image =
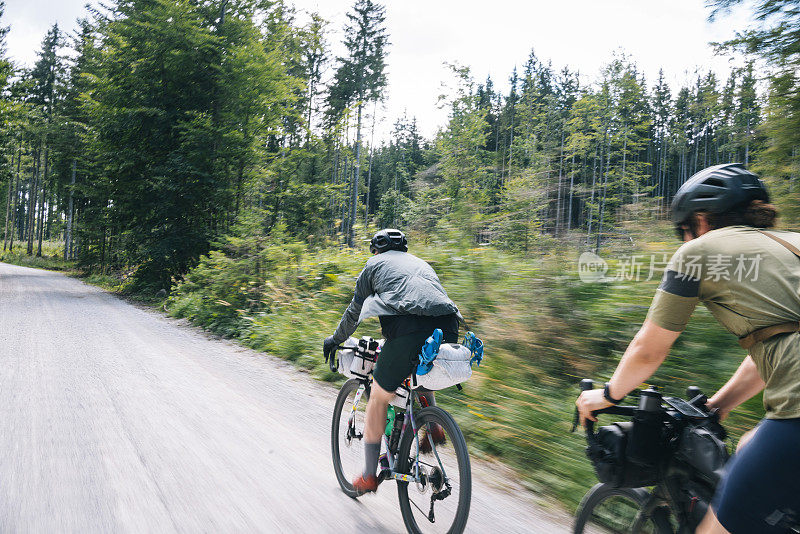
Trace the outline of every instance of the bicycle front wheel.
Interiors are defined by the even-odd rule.
[[[350,379],[342,387],[338,395],[335,405],[332,419],[331,440],[332,459],[337,480],[344,493],[353,498],[359,497],[351,482],[356,477],[363,472],[365,455],[364,450],[364,434],[366,407],[368,401],[369,393],[363,382],[357,379]]]
[[[398,493],[401,511],[408,532],[415,534],[459,534],[463,532],[467,523],[471,500],[471,468],[466,443],[460,429],[452,417],[439,407],[427,407],[415,413],[416,435],[410,424],[406,426],[398,451],[398,472],[421,477],[421,482],[398,482]]]
[[[629,534],[672,534],[672,529],[669,522],[668,511],[660,507],[650,509],[651,494],[641,488],[617,488],[601,483],[595,485],[583,498],[576,512],[576,519],[573,533],[578,534],[605,534],[610,533]]]

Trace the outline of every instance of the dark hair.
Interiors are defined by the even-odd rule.
[[[753,200],[745,207],[718,214],[714,214],[701,211],[697,213],[704,213],[708,219],[710,227],[716,229],[736,225],[745,225],[757,228],[769,228],[774,227],[778,213],[774,205],[760,200]],[[696,236],[696,224],[692,216],[690,223],[692,233]]]

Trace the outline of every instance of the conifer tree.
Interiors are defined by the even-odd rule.
[[[386,85],[385,62],[388,39],[385,27],[385,6],[371,0],[356,0],[351,12],[347,13],[348,22],[345,31],[344,44],[348,55],[338,58],[339,63],[329,95],[329,102],[335,116],[340,116],[349,105],[356,105],[356,133],[354,171],[350,199],[350,209],[347,240],[349,246],[353,246],[358,202],[358,190],[361,168],[362,124],[364,105],[382,98]]]

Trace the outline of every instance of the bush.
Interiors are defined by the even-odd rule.
[[[458,304],[470,328],[483,338],[487,348],[486,359],[464,391],[441,391],[440,402],[455,415],[474,451],[497,457],[518,468],[529,487],[575,505],[595,478],[584,452],[583,436],[569,433],[579,379],[587,377],[607,380],[625,348],[643,320],[659,279],[643,282],[624,281],[596,284],[581,283],[576,273],[578,250],[562,243],[542,244],[536,256],[505,253],[490,247],[471,247],[455,240],[424,244],[423,238],[413,238],[412,252],[432,263],[452,299]],[[322,338],[332,333],[352,296],[354,281],[370,254],[364,249],[351,250],[334,247],[315,250],[274,235],[269,238],[229,238],[210,254],[174,290],[167,304],[169,312],[226,337],[238,338],[243,344],[290,361],[322,380],[341,381],[321,359]],[[704,309],[699,309],[669,359],[652,380],[673,395],[683,395],[686,385],[696,384],[709,393],[719,388],[744,357],[734,339],[723,331]],[[633,248],[630,238],[604,252],[608,255],[675,250],[675,243],[658,241],[648,234],[651,244]],[[758,401],[751,401],[728,423],[735,436],[754,423],[761,411]],[[358,334],[379,337],[379,321],[372,319],[359,328]]]

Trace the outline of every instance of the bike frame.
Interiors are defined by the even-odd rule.
[[[396,471],[397,457],[397,452],[392,452],[389,447],[389,440],[385,433],[382,434],[382,440],[387,452],[380,457],[386,458],[389,465],[389,478],[405,482],[423,483],[419,461],[419,439],[414,414],[413,404],[417,394],[414,389],[409,388],[409,394],[406,402],[403,425],[398,443],[402,441],[402,437],[410,426],[417,444],[417,451],[411,473],[401,473]],[[357,409],[364,393],[369,386],[369,382],[362,380],[353,403],[348,421],[348,429],[353,426]],[[432,451],[441,469],[444,481],[448,480],[444,467],[439,456],[432,438],[429,439]]]

